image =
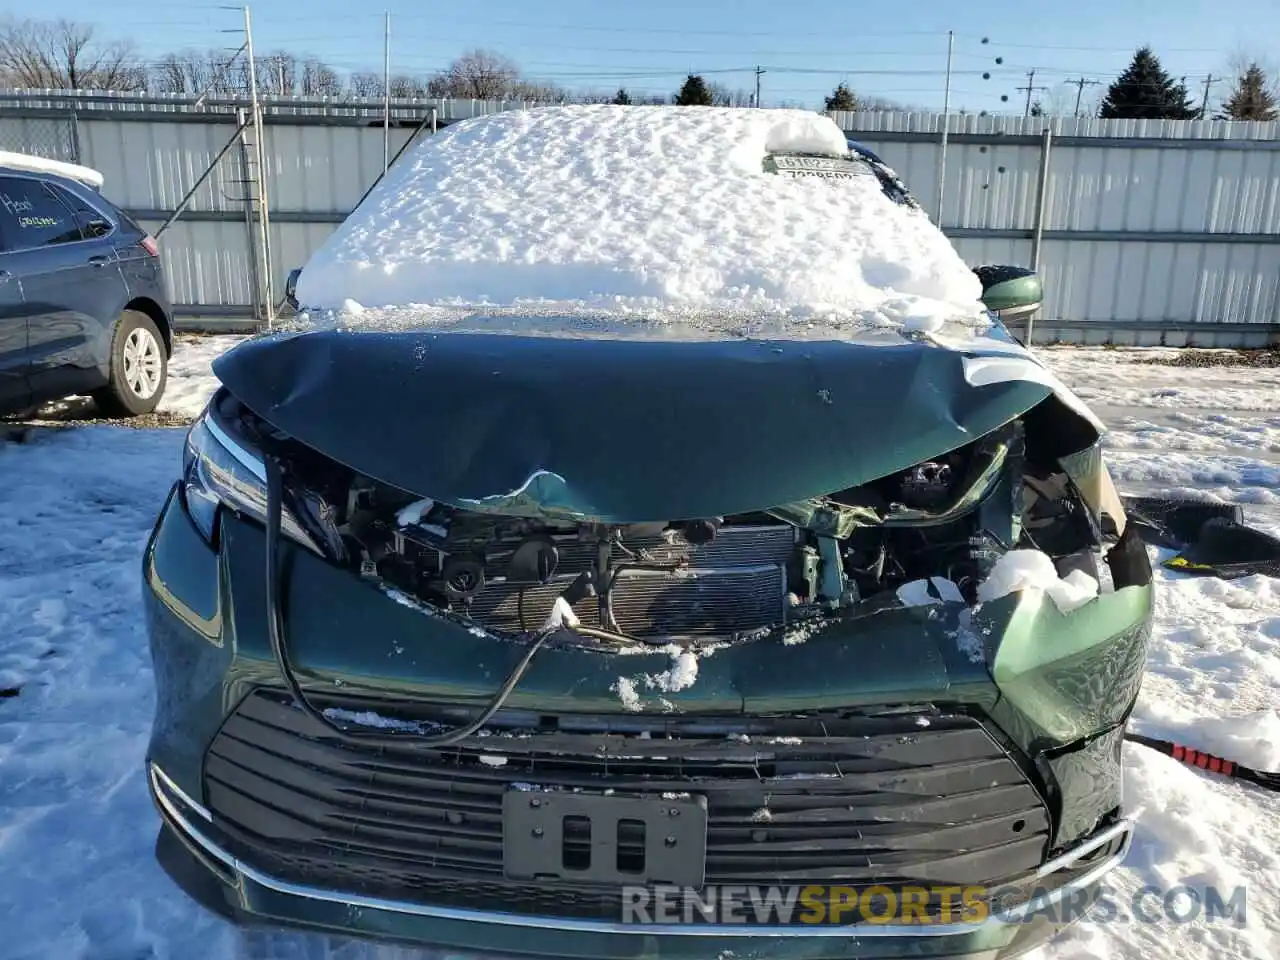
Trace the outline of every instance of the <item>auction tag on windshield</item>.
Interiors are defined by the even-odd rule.
[[[829,157],[777,155],[766,158],[765,165],[766,171],[793,178],[804,177],[813,177],[846,180],[875,175],[864,162],[856,159],[848,159]]]

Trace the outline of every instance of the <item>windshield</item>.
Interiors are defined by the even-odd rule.
[[[919,205],[897,174],[873,153],[854,141],[848,141],[849,153],[844,157],[838,157],[807,154],[774,154],[765,159],[765,170],[792,178],[807,177],[846,181],[875,178],[884,194],[899,205],[913,209],[919,209]]]
[[[849,140],[850,153],[868,165],[880,181],[885,194],[897,203],[916,209],[920,206],[895,171],[886,164],[875,154],[860,144]]]

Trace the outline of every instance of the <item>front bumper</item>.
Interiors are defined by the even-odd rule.
[[[334,931],[360,936],[414,941],[486,954],[600,959],[633,957],[706,958],[713,949],[720,957],[751,958],[961,958],[993,960],[1016,956],[1044,942],[1075,919],[1097,898],[1103,878],[1124,860],[1132,838],[1133,822],[1126,819],[1111,825],[1040,868],[1036,878],[1048,887],[1060,873],[1074,870],[1074,877],[1009,910],[995,911],[978,923],[896,923],[852,926],[649,924],[539,917],[505,912],[460,909],[374,897],[278,879],[235,857],[213,840],[213,816],[153,764],[149,768],[150,791],[165,826],[184,846],[191,865],[217,881],[199,888],[174,860],[164,864],[174,879],[208,908],[239,921]]]
[[[498,888],[472,902],[448,902],[393,889],[366,890],[320,859],[291,873],[232,833],[225,797],[230,780],[212,768],[218,741],[257,693],[281,686],[265,637],[261,528],[226,515],[216,551],[199,538],[178,496],[171,496],[144,555],[148,622],[157,687],[157,713],[148,759],[152,793],[164,823],[161,862],[179,884],[200,902],[238,922],[294,926],[512,955],[597,958],[734,956],[738,958],[934,957],[1005,958],[1032,948],[1081,915],[1128,846],[1130,825],[1113,820],[1119,801],[1119,734],[1140,680],[1150,613],[1150,588],[1128,588],[1068,616],[1016,599],[989,605],[970,633],[984,655],[956,644],[956,610],[917,610],[878,615],[796,646],[760,642],[720,651],[702,661],[696,685],[669,695],[677,716],[709,715],[728,721],[912,703],[937,716],[939,703],[976,717],[1017,764],[999,775],[1042,794],[1043,819],[1032,824],[1043,844],[1012,871],[994,870],[984,875],[1043,881],[1047,891],[1006,914],[975,923],[862,924],[858,926],[654,925],[512,908]],[[464,710],[483,700],[519,650],[402,605],[303,550],[290,550],[285,610],[307,685],[325,699],[345,683],[387,702],[450,702]],[[624,714],[610,684],[621,672],[659,672],[668,665],[664,654],[625,657],[547,649],[512,698],[513,708],[545,714]],[[332,806],[308,817],[326,829],[348,813]],[[336,781],[336,795],[361,804],[377,800]],[[262,834],[277,847],[295,842],[284,828]],[[761,781],[777,797],[800,787]],[[271,769],[250,763],[239,775],[272,775]],[[466,774],[473,790],[481,782],[476,767]],[[971,797],[991,779],[963,788]],[[300,807],[275,807],[302,816]]]

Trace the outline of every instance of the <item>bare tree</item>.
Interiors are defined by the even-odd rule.
[[[450,80],[447,74],[443,73],[439,73],[427,79],[426,89],[428,97],[439,99],[447,98],[451,96],[450,90],[451,90]]]
[[[708,86],[712,100],[712,105],[726,107],[746,107],[753,105],[753,93],[742,89],[736,90],[731,89],[722,84],[711,82]]]
[[[511,84],[506,96],[511,99],[544,103],[563,103],[570,99],[571,95],[567,90],[555,84],[518,80]]]
[[[427,83],[421,78],[404,74],[390,76],[390,92],[392,97],[405,99],[418,98],[423,98],[427,96]]]
[[[929,112],[928,108],[908,105],[883,97],[858,95],[858,112]]]
[[[205,94],[220,97],[240,96],[248,91],[247,65],[242,56],[230,52],[185,50],[168,54],[155,64],[150,73],[148,88],[157,92],[196,95]]]
[[[297,59],[293,54],[278,50],[256,58],[256,70],[259,92],[273,96],[292,96],[296,90],[299,68]]]
[[[121,41],[106,43],[94,42],[94,27],[65,20],[50,21],[20,20],[0,24],[0,74],[9,85],[34,88],[140,90],[146,87],[146,74],[131,43]]]
[[[307,97],[336,97],[342,94],[342,83],[336,71],[316,57],[307,57],[302,64],[300,84],[300,93]]]
[[[383,77],[379,74],[368,72],[356,72],[351,74],[348,85],[348,90],[353,96],[366,98],[381,97],[383,93]]]
[[[189,68],[192,63],[182,54],[170,53],[161,58],[153,67],[148,85],[151,90],[162,93],[183,94],[200,92]]]
[[[519,79],[519,69],[513,61],[497,53],[481,49],[476,49],[466,53],[452,62],[445,72],[447,95],[459,98],[484,99],[503,99],[510,96],[513,87]]]

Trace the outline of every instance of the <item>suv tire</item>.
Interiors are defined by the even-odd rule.
[[[167,382],[167,354],[163,338],[153,320],[145,314],[134,310],[124,310],[116,324],[111,343],[109,383],[92,396],[100,409],[108,417],[130,417],[153,412],[162,396]]]

